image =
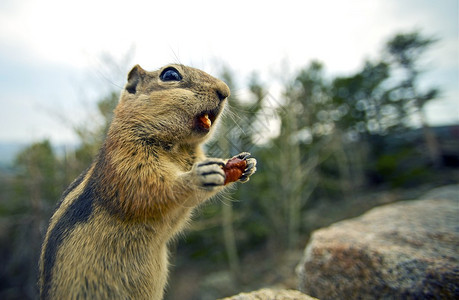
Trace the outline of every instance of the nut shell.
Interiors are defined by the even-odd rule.
[[[210,119],[209,118],[208,114],[206,114],[204,115],[200,117],[199,116],[199,121],[200,121],[202,126],[207,129],[209,129],[211,127],[212,123]]]

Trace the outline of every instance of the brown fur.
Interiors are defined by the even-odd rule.
[[[147,72],[139,66],[135,66],[128,75],[128,82],[122,94],[106,139],[98,155],[89,169],[80,176],[65,192],[51,220],[43,245],[40,263],[40,293],[42,299],[161,299],[167,278],[168,260],[167,242],[185,226],[193,208],[223,189],[224,173],[221,167],[225,161],[218,159],[207,159],[200,147],[211,133],[199,128],[198,118],[208,112],[213,123],[222,110],[229,93],[228,87],[221,81],[199,70],[179,65],[171,65],[154,72]],[[246,181],[255,170],[256,161],[242,153],[249,165],[241,181]],[[182,76],[179,80],[161,80],[161,74],[171,68]]]

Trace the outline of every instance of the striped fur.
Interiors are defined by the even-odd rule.
[[[161,76],[166,68],[153,72],[147,72],[137,66],[129,73],[127,85],[122,94],[106,139],[92,165],[75,180],[64,193],[52,218],[43,244],[40,262],[40,299],[162,299],[167,278],[168,262],[167,242],[184,227],[193,209],[223,188],[221,165],[225,161],[218,159],[206,159],[200,146],[211,133],[198,129],[195,120],[204,112],[212,114],[214,121],[222,110],[230,91],[225,84],[201,71],[180,65],[167,66],[181,74],[181,80],[163,81]]]

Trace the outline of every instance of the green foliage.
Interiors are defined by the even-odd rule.
[[[424,37],[418,32],[411,32],[413,33],[398,34],[387,43],[387,50],[391,57],[395,63],[394,69],[398,67],[405,75],[401,81],[395,86],[389,95],[393,100],[402,102],[406,110],[417,114],[419,120],[423,128],[424,137],[430,161],[433,167],[441,167],[442,163],[441,158],[441,150],[437,139],[428,125],[424,111],[425,104],[435,98],[439,95],[439,90],[434,87],[423,91],[419,88],[418,84],[421,72],[421,69],[419,61],[422,56],[436,41],[436,39]]]
[[[61,179],[61,165],[56,157],[49,141],[35,143],[24,149],[18,154],[14,164],[16,172],[7,182],[14,188],[1,195],[5,197],[0,203],[0,221],[2,225],[0,233],[0,250],[2,263],[0,269],[1,276],[0,280],[5,287],[19,287],[21,288],[10,291],[11,295],[7,298],[34,298],[36,293],[35,287],[38,257],[42,239],[42,234],[50,215],[51,210],[63,189],[63,183]],[[8,294],[0,294],[5,297]]]
[[[29,202],[34,209],[38,209],[42,205],[50,205],[55,202],[61,192],[62,184],[59,179],[59,173],[60,165],[56,158],[49,140],[41,142],[35,143],[21,151],[16,157],[15,166],[18,171],[16,179],[16,196],[25,200],[16,200],[14,205],[8,206],[12,208],[16,205],[20,205]]]
[[[401,148],[396,153],[384,154],[378,158],[375,166],[378,172],[385,182],[389,182],[392,187],[396,187],[407,186],[419,182],[419,180],[428,175],[428,170],[425,164],[426,163],[419,159],[419,154],[412,148]]]
[[[355,135],[371,135],[376,134],[383,135],[387,134],[394,129],[406,125],[400,122],[406,114],[404,110],[402,101],[394,101],[388,98],[388,93],[390,92],[384,84],[389,77],[389,65],[385,62],[379,62],[373,63],[367,61],[362,71],[354,75],[347,77],[336,78],[333,83],[332,94],[334,105],[338,110],[335,115],[338,122],[337,126]]]
[[[420,58],[428,48],[436,42],[436,39],[423,37],[419,32],[415,31],[410,33],[403,33],[395,35],[394,37],[387,42],[387,51],[392,55],[396,62],[405,68],[410,69],[415,69],[417,63]]]
[[[394,88],[391,95],[394,100],[401,98],[406,101],[406,105],[410,105],[419,110],[422,110],[423,106],[430,100],[434,99],[438,96],[439,90],[436,88],[431,88],[424,92],[423,93],[418,90],[417,83],[421,70],[419,65],[419,61],[424,53],[436,42],[436,39],[423,37],[419,32],[411,32],[413,33],[398,34],[387,42],[387,51],[394,62],[394,69],[399,67],[404,74],[405,74],[399,85]]]

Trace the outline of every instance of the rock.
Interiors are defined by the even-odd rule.
[[[434,189],[428,192],[424,195],[419,198],[421,199],[447,199],[455,201],[459,201],[459,185],[450,185],[452,186],[447,186]]]
[[[297,269],[300,277],[299,289],[305,293],[323,300],[332,299],[459,299],[459,186],[435,190],[418,200],[400,202],[372,209],[360,217],[336,223],[329,227],[314,232],[307,247],[302,261]]]
[[[317,299],[306,295],[298,291],[294,290],[288,290],[266,289],[262,289],[260,290],[248,293],[243,293],[230,297],[222,299],[220,300],[312,300]]]

